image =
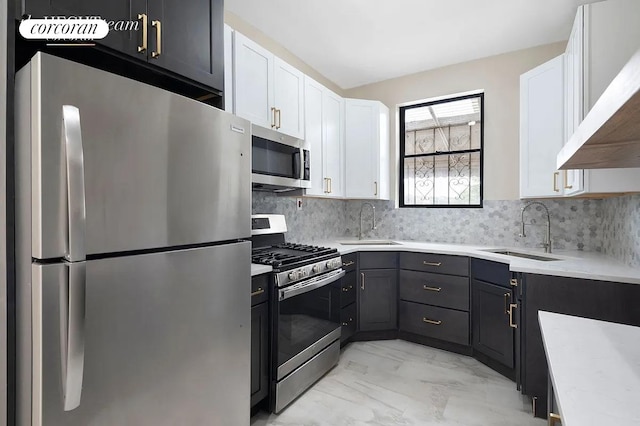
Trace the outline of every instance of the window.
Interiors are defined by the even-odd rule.
[[[400,207],[482,207],[483,110],[483,93],[449,98],[400,107],[399,115],[400,125],[400,176],[399,183]]]

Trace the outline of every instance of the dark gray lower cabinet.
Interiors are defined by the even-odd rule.
[[[467,312],[416,303],[402,300],[400,303],[399,319],[400,323],[400,330],[461,345],[469,345],[469,314]]]
[[[269,367],[268,362],[268,303],[261,303],[251,308],[251,385],[251,406],[255,405],[268,395],[268,371]]]
[[[519,284],[521,310],[519,328],[521,336],[521,371],[519,376],[523,393],[536,398],[536,417],[547,417],[547,388],[548,370],[537,313],[541,310],[637,326],[640,326],[640,285],[530,274],[524,274]]]
[[[393,330],[397,329],[397,294],[398,290],[397,281],[397,269],[378,269],[364,270],[360,270],[358,297],[359,303],[359,331],[376,331]]]
[[[509,310],[514,296],[510,289],[475,279],[472,282],[472,299],[473,349],[486,355],[509,368],[513,368],[515,363],[514,352],[514,329],[510,325]]]
[[[341,325],[342,323],[341,332],[341,343],[347,342],[351,337],[355,334],[357,326],[357,315],[356,304],[352,303],[346,307],[341,309]]]

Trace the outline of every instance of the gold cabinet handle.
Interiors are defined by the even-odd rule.
[[[559,192],[558,184],[557,180],[559,175],[559,172],[554,172],[553,175],[553,188],[554,192]]]
[[[361,273],[361,290],[365,290],[365,273]]]
[[[148,19],[147,15],[143,13],[144,14],[139,14],[137,15],[137,19],[142,20],[142,45],[137,47],[137,51],[140,53],[145,53],[147,49],[148,45]]]
[[[423,285],[423,289],[425,290],[437,292],[439,292],[443,289],[440,287],[432,287],[425,285]]]
[[[567,189],[571,189],[573,188],[572,185],[569,185],[567,184],[568,180],[568,170],[565,170],[563,171],[564,175],[564,188]]]
[[[512,328],[517,329],[517,323],[516,325],[513,321],[513,309],[516,308],[517,308],[517,304],[509,304],[509,308],[508,312],[509,318],[509,326]]]
[[[423,322],[435,325],[441,325],[442,323],[442,321],[440,320],[433,320],[426,318],[423,317]]]
[[[423,264],[429,266],[433,266],[438,267],[442,265],[442,263],[440,262],[433,262],[423,261]]]
[[[518,280],[516,279],[510,279],[510,285],[513,287],[517,287],[518,283]]]
[[[281,111],[280,109],[276,109],[277,118],[277,122],[276,129],[282,128],[281,127]]]
[[[276,126],[276,109],[275,107],[271,107],[271,116],[272,114],[271,121],[271,128],[275,128]]]
[[[350,266],[354,264],[356,262],[352,261],[351,261],[344,263],[343,261],[343,266]]]
[[[562,423],[562,419],[561,419],[560,415],[550,412],[548,416],[548,425],[551,426],[552,426],[559,422],[560,423]]]
[[[332,193],[332,178],[328,177],[330,178],[326,178],[328,179],[328,193]]]
[[[378,182],[376,181],[374,181],[375,189],[374,196],[377,196],[378,194]]]
[[[265,290],[263,288],[259,287],[257,287],[259,288],[255,291],[251,293],[251,297],[259,295],[265,293]]]
[[[506,293],[504,294],[505,310],[505,314],[509,314],[509,305],[510,293]]]
[[[153,20],[152,23],[152,27],[156,27],[156,40],[157,44],[156,47],[156,51],[153,51],[151,55],[152,58],[158,58],[162,53],[162,36],[161,21],[157,20]]]
[[[324,178],[324,189],[323,191],[326,195],[328,192],[328,178]]]

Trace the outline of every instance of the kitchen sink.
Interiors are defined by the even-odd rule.
[[[338,241],[339,244],[344,245],[401,245],[401,243],[396,242],[389,240],[350,240],[346,241]]]
[[[487,249],[483,251],[504,255],[517,257],[541,261],[553,261],[562,260],[562,259],[544,255],[539,255],[530,253],[511,250],[505,249]]]

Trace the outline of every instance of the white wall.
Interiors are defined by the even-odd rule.
[[[354,88],[346,91],[346,97],[380,100],[390,108],[391,121],[390,126],[390,136],[391,152],[395,152],[398,143],[397,126],[397,105],[404,103],[480,89],[484,89],[485,94],[484,103],[484,200],[513,200],[519,198],[519,76],[530,69],[562,53],[567,42],[560,42],[449,66]],[[397,193],[397,180],[394,171],[396,167],[396,159],[392,159],[390,166],[392,171],[392,188]]]

